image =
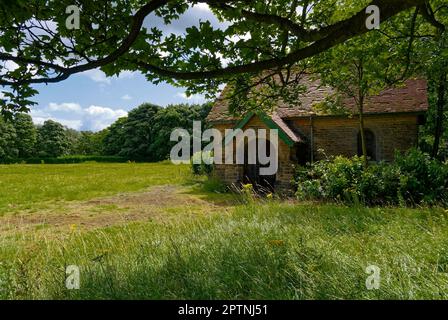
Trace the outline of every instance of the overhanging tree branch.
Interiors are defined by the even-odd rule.
[[[287,30],[291,32],[302,40],[309,42],[315,41],[320,39],[326,35],[328,31],[324,30],[306,30],[303,26],[296,23],[288,18],[283,17],[275,15],[263,13],[259,13],[246,10],[241,10],[221,2],[211,1],[204,0],[203,3],[207,3],[213,8],[228,11],[235,11],[248,20],[260,23],[267,24],[271,24],[275,25],[284,30]]]
[[[312,43],[305,47],[294,51],[282,57],[276,58],[213,70],[202,70],[195,72],[176,70],[160,63],[149,62],[142,59],[133,59],[133,63],[143,70],[151,72],[162,77],[185,80],[197,80],[211,78],[221,78],[243,73],[252,73],[274,68],[280,68],[286,65],[292,65],[302,60],[316,55],[349,39],[363,34],[369,31],[365,26],[366,12],[364,8],[352,17],[323,28],[316,30],[305,30],[301,25],[280,16],[261,14],[246,10],[242,10],[242,15],[247,19],[263,20],[269,23],[287,28],[298,36]],[[74,74],[105,66],[114,62],[120,58],[130,50],[140,34],[144,19],[151,13],[167,4],[173,0],[152,0],[138,10],[134,16],[130,31],[119,47],[106,57],[88,62],[84,64],[67,68],[55,65],[48,62],[16,56],[12,58],[16,61],[48,68],[57,71],[58,75],[54,77],[30,78],[8,80],[0,79],[0,85],[27,85],[35,83],[49,83],[62,81]],[[413,7],[425,5],[426,0],[374,0],[370,4],[377,5],[381,13],[381,22],[386,21],[397,14]],[[205,0],[203,1],[194,1],[193,3],[201,2],[208,3],[216,8],[224,10],[235,10],[231,5],[236,1],[221,1]]]
[[[330,33],[325,37],[304,48],[295,51],[282,58],[271,59],[238,66],[233,66],[221,69],[192,72],[184,72],[172,70],[142,61],[134,61],[137,65],[146,70],[161,76],[181,80],[197,80],[209,78],[223,78],[237,74],[246,73],[254,73],[269,69],[278,68],[286,65],[290,65],[323,52],[349,39],[363,34],[369,31],[366,26],[365,22],[366,18],[365,8],[350,18],[337,23],[324,29]],[[382,22],[386,21],[397,14],[401,12],[421,4],[425,0],[410,0],[406,1],[394,0],[377,0],[372,2],[380,8]]]
[[[172,0],[152,0],[145,5],[139,10],[135,14],[132,19],[132,23],[130,31],[119,47],[109,55],[101,59],[89,62],[85,64],[69,68],[67,68],[50,63],[33,59],[28,59],[21,57],[15,57],[10,55],[8,60],[41,66],[44,66],[60,72],[60,76],[49,78],[27,79],[15,81],[9,81],[0,79],[0,85],[18,85],[44,83],[53,83],[62,81],[74,74],[97,68],[111,63],[115,61],[129,50],[139,35],[145,18],[151,13],[165,5]],[[0,54],[0,60],[7,60],[8,54]]]
[[[433,11],[429,3],[430,2],[426,2],[420,6],[420,10],[423,17],[431,24],[435,27],[442,32],[446,30],[445,25],[440,22],[436,19]]]

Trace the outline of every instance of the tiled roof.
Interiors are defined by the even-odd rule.
[[[412,79],[406,81],[403,86],[386,89],[379,94],[371,97],[366,100],[364,113],[368,114],[383,113],[425,112],[428,108],[427,85],[426,80],[420,79]],[[306,85],[307,91],[301,95],[300,101],[296,106],[292,106],[281,101],[279,101],[275,110],[278,116],[284,119],[316,115],[312,107],[316,104],[324,101],[327,97],[332,96],[336,91],[332,88],[321,85],[320,81],[313,78],[309,75],[304,75],[301,82]],[[226,89],[225,89],[215,103],[207,119],[211,122],[238,121],[241,117],[230,114],[228,110],[228,100],[224,99]],[[342,100],[345,107],[351,111],[355,111],[355,101],[349,97]]]
[[[271,117],[271,118],[278,127],[295,143],[303,142],[300,136],[296,135],[291,129],[283,120],[282,118],[281,118],[274,112]]]

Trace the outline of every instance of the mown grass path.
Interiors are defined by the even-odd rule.
[[[185,184],[190,175],[187,166],[174,166],[168,163],[152,164],[141,164],[135,163],[111,164],[83,163],[85,164],[61,165],[0,165],[0,215],[25,209],[37,210],[49,202],[80,200],[92,199],[98,197],[141,190],[158,185]]]

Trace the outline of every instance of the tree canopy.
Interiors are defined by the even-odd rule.
[[[2,112],[27,111],[32,103],[31,99],[37,92],[34,84],[46,84],[64,81],[72,75],[99,67],[109,76],[118,74],[124,70],[137,70],[143,73],[149,81],[156,83],[163,81],[188,87],[187,93],[205,92],[215,94],[220,84],[228,83],[242,89],[242,95],[256,85],[249,80],[263,73],[260,81],[269,81],[269,75],[276,73],[280,74],[283,86],[295,84],[297,79],[288,76],[290,69],[306,63],[308,59],[369,31],[366,22],[368,15],[366,8],[372,4],[379,8],[381,23],[390,24],[411,19],[413,13],[411,9],[419,8],[417,14],[439,30],[446,27],[437,17],[442,14],[443,1],[413,0],[342,0],[178,0],[121,0],[117,1],[99,0],[20,0],[11,2],[3,0],[0,4],[0,63],[0,85],[6,87],[0,100]],[[200,21],[198,25],[187,28],[183,34],[164,34],[161,27],[145,28],[145,19],[155,15],[162,18],[166,25],[171,24],[195,4],[206,4],[219,19],[226,22],[224,28],[215,27],[208,21]],[[80,29],[69,29],[66,25],[68,5],[76,5],[80,10]],[[408,29],[401,36],[410,38],[414,36],[413,31]]]
[[[169,141],[172,130],[179,128],[183,128],[192,132],[193,125],[193,121],[199,121],[204,122],[211,108],[211,104],[207,103],[202,105],[190,105],[186,104],[170,105],[164,108],[151,104],[145,103],[132,110],[127,117],[120,118],[106,130],[103,142],[105,155],[110,155],[123,157],[130,160],[149,161],[151,162],[165,160],[169,158],[170,150],[177,143]]]
[[[57,157],[68,153],[69,145],[69,141],[66,134],[65,129],[62,124],[59,123],[52,120],[46,120],[42,126],[38,128],[37,133],[37,147],[36,145],[37,154],[41,157]]]

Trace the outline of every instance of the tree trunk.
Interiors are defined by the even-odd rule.
[[[443,68],[437,83],[437,101],[436,108],[437,106],[436,117],[436,122],[434,136],[434,141],[432,153],[432,158],[437,158],[439,151],[441,137],[443,133],[444,109],[445,104],[446,100],[446,95],[445,97],[447,86],[447,75],[446,68]]]
[[[364,120],[364,116],[363,112],[364,106],[364,96],[360,94],[359,99],[358,111],[359,115],[359,123],[360,131],[361,143],[364,167],[367,168],[368,166],[367,151],[365,135]]]

